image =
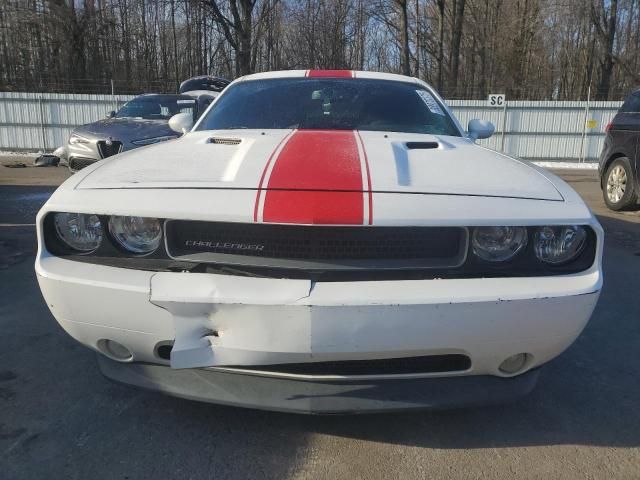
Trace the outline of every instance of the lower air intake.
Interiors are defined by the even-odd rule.
[[[80,157],[72,157],[69,161],[69,168],[73,171],[78,171],[96,162],[95,159]]]
[[[449,354],[447,355],[437,355],[369,360],[358,360],[284,364],[251,366],[236,366],[224,367],[273,373],[318,376],[396,375],[407,374],[419,374],[453,372],[468,370],[471,365],[471,359],[465,355],[457,354]]]

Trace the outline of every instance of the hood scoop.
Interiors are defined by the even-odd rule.
[[[438,142],[429,141],[421,142],[413,141],[415,142],[407,142],[406,145],[407,149],[412,150],[421,150],[434,149],[438,149],[440,145],[439,144]]]
[[[233,138],[213,137],[209,137],[206,141],[207,144],[231,145],[236,145],[240,144],[242,140],[241,139]]]

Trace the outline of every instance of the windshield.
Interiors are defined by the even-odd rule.
[[[331,79],[285,78],[239,82],[226,91],[202,120],[196,130],[243,129],[292,129],[367,130],[460,136],[460,132],[449,115],[431,93],[417,84],[394,81],[366,79]]]
[[[192,91],[196,91],[207,90],[215,92],[221,92],[230,82],[225,79],[214,77],[194,77],[196,78],[189,79],[182,82],[179,89],[179,93],[184,93]]]
[[[138,97],[126,103],[116,114],[116,118],[137,118],[155,120],[168,120],[174,115],[180,113],[190,113],[195,116],[195,110],[196,106],[195,99],[187,99],[171,96],[150,96],[148,97]]]

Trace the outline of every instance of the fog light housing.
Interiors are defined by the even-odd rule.
[[[122,362],[129,362],[133,360],[133,355],[131,351],[126,347],[118,342],[108,339],[99,340],[97,346],[101,353],[110,358],[117,361]]]
[[[517,373],[523,369],[527,364],[530,356],[526,353],[518,353],[507,358],[500,364],[499,369],[502,373],[509,374],[511,375]]]

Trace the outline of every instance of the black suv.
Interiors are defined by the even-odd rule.
[[[607,133],[599,162],[599,171],[604,200],[608,207],[613,210],[622,210],[636,205],[640,188],[640,88],[627,98],[616,115],[606,129]]]

